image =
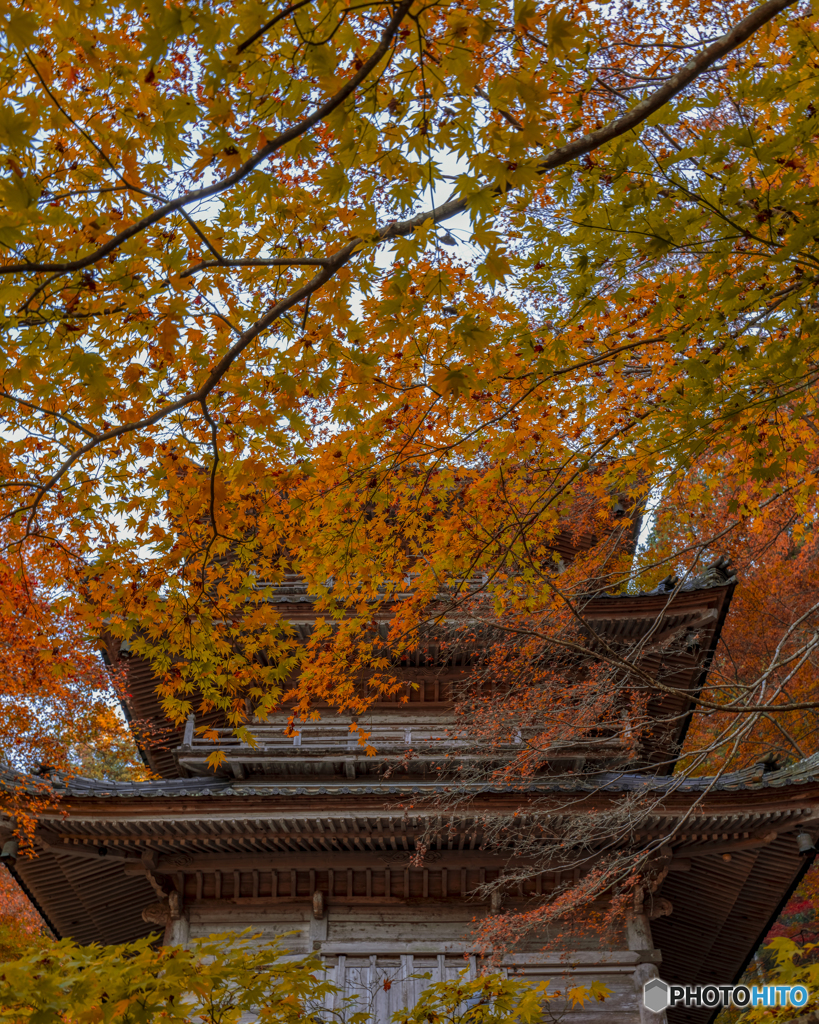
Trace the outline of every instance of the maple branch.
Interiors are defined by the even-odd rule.
[[[213,254],[217,261],[222,259],[222,255],[210,241],[200,227],[196,223],[187,211],[183,207],[180,211],[185,219],[204,244],[209,251]]]
[[[47,316],[41,313],[42,305],[30,315],[18,320],[16,326],[36,326],[43,327],[71,321],[91,320],[97,318],[110,316],[122,312],[125,307],[121,305],[116,307],[100,310],[77,313],[58,312],[51,316]]]
[[[205,594],[205,573],[210,560],[210,553],[216,540],[220,535],[216,521],[215,510],[216,495],[215,490],[216,475],[219,462],[218,431],[217,426],[209,411],[206,400],[202,399],[200,403],[203,414],[211,430],[211,439],[213,454],[213,461],[210,474],[209,487],[209,514],[212,530],[212,534],[202,558],[200,573],[200,593],[194,605],[198,605],[199,601]]]
[[[29,528],[38,507],[45,496],[80,458],[104,442],[157,423],[174,413],[194,403],[202,404],[240,354],[263,330],[291,308],[297,305],[333,277],[337,270],[355,252],[356,242],[346,246],[332,263],[304,285],[278,303],[262,318],[240,335],[238,341],[223,355],[200,388],[156,410],[153,414],[136,421],[125,423],[93,436],[87,443],[74,451],[63,461],[47,481],[40,486],[31,504],[20,510],[29,512]]]
[[[48,189],[44,189],[40,196],[38,201],[56,201],[77,196],[87,197],[116,192],[119,192],[132,190],[131,186],[126,184],[95,187],[79,188],[59,193],[52,193]]]
[[[34,289],[32,293],[21,306],[17,310],[18,315],[27,311],[29,307],[39,294],[47,289],[51,283],[61,276],[58,272],[50,275]]]
[[[16,403],[32,410],[61,420],[73,428],[94,439],[97,435],[91,430],[67,415],[56,411],[47,409],[39,405],[14,395],[5,391],[0,391],[0,398],[5,398]]]
[[[664,684],[632,662],[619,655],[606,644],[601,635],[595,633],[595,639],[602,641],[607,650],[605,654],[595,651],[596,655],[607,662],[627,671],[650,690],[685,697],[693,704],[716,712],[726,712],[736,714],[754,714],[803,710],[813,710],[819,708],[819,700],[794,702],[778,705],[768,703],[755,705],[719,704],[681,687],[675,687]],[[495,621],[475,616],[475,621],[510,634],[539,640],[577,654],[588,656],[593,651],[589,645],[547,634],[535,629],[525,629],[499,624]],[[803,658],[819,646],[818,635],[805,648],[787,660],[784,664],[796,657]]]
[[[123,183],[123,188],[134,191],[141,192],[141,188],[136,188],[126,181],[122,173],[111,160],[105,152],[95,141],[71,116],[60,103],[47,84],[27,52],[26,60],[31,67],[46,93],[60,112],[69,122],[86,140],[96,151],[103,160]]]
[[[280,134],[261,149],[233,173],[212,184],[184,194],[168,202],[114,236],[92,253],[73,261],[63,263],[29,262],[10,264],[0,267],[0,273],[6,274],[30,272],[74,272],[99,262],[127,241],[163,219],[189,205],[213,197],[239,183],[258,166],[286,145],[312,129],[342,104],[370,74],[388,52],[393,38],[415,0],[404,0],[397,8],[382,32],[379,44],[354,76],[350,79],[331,97],[310,115]]]
[[[208,269],[251,267],[311,266],[325,267],[329,261],[318,258],[273,258],[269,259],[257,258],[238,259],[228,260],[219,258],[215,260],[203,262],[181,273],[179,277],[183,279]]]
[[[771,716],[766,713],[761,713],[760,717],[770,723],[783,737],[786,741],[796,752],[799,759],[805,759],[808,755],[807,751],[803,750],[799,743],[783,725],[779,719]]]
[[[219,460],[218,435],[217,426],[210,413],[206,402],[204,399],[200,403],[204,417],[209,425],[211,430],[211,438],[213,453],[213,462],[210,475],[210,517],[214,538],[218,535],[218,530],[215,515],[215,483]],[[203,571],[207,560],[206,558],[203,562]]]
[[[542,174],[580,158],[636,128],[664,106],[715,63],[746,41],[759,29],[797,0],[768,0],[741,20],[729,31],[694,57],[664,84],[630,110],[603,128],[594,130],[563,146],[555,149],[539,163],[538,172]],[[468,196],[449,200],[440,205],[401,222],[393,221],[376,231],[369,244],[374,244],[411,233],[430,219],[437,223],[465,212],[476,197],[487,191],[494,195],[502,195],[517,188],[513,183],[507,182],[504,186],[481,190]],[[356,238],[355,243],[364,244],[364,239]]]
[[[312,0],[299,0],[299,2],[293,3],[276,15],[269,21],[241,43],[237,46],[236,55],[240,54],[279,22],[302,7],[312,2]]]
[[[104,258],[126,241],[177,210],[216,195],[238,183],[262,162],[289,142],[308,131],[344,102],[377,65],[388,50],[390,43],[413,0],[404,0],[382,33],[378,47],[353,78],[311,115],[278,136],[232,174],[211,185],[188,193],[169,202],[124,230],[89,255],[67,263],[17,263],[0,267],[0,273],[72,271],[84,268]],[[554,150],[541,161],[537,171],[542,174],[587,154],[637,127],[665,105],[714,64],[746,41],[760,28],[792,4],[796,0],[767,0],[726,33],[694,57],[676,74],[633,108],[603,128],[594,130]],[[393,221],[378,230],[369,242],[375,244],[409,234],[431,217],[435,224],[466,211],[469,205],[484,189],[465,197],[453,199],[401,222]],[[502,187],[492,187],[492,194],[501,195],[516,188],[510,181]],[[362,245],[365,239],[355,238],[349,244]]]
[[[508,111],[502,108],[492,108],[490,98],[486,91],[479,86],[475,86],[475,93],[489,105],[490,109],[494,109],[514,128],[518,131],[522,131],[523,127],[517,119]]]

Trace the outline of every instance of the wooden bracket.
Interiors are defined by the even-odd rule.
[[[324,895],[322,891],[317,890],[313,894],[312,901],[313,916],[318,920],[323,919],[325,912],[325,906]]]
[[[647,914],[649,920],[655,920],[666,916],[670,916],[673,912],[673,905],[671,901],[665,898],[661,897],[648,901]]]
[[[772,843],[778,838],[779,832],[775,830],[771,830],[764,833],[758,833],[746,839],[721,841],[699,845],[693,844],[682,846],[674,850],[674,857],[687,858],[717,854],[737,852],[748,849],[752,849]]]
[[[164,899],[159,902],[150,904],[142,911],[142,918],[147,923],[167,926],[170,922],[178,920],[182,917],[181,904],[181,895],[174,890]]]

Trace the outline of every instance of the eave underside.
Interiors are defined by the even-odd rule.
[[[480,850],[485,813],[508,813],[521,803],[520,793],[477,800],[472,814],[439,819],[440,830],[421,868],[410,861],[432,813],[415,813],[375,795],[337,799],[316,795],[309,797],[212,796],[195,799],[71,799],[67,815],[43,816],[38,827],[39,857],[18,862],[17,871],[60,933],[82,942],[123,942],[156,930],[142,920],[142,909],[157,901],[156,881],[181,893],[189,909],[221,902],[230,907],[263,908],[309,903],[315,890],[323,891],[328,903],[392,906],[469,904],[478,918],[490,911],[486,903],[476,899],[473,891],[516,863],[505,856]],[[729,981],[738,973],[782,897],[803,867],[794,834],[819,817],[819,782],[715,795],[673,793],[642,826],[641,843],[667,836],[684,817],[685,823],[674,837],[668,873],[653,898],[671,901],[672,913],[654,922],[655,941],[663,954],[662,976],[669,981]],[[551,891],[580,877],[578,867],[562,871],[533,872],[526,882],[510,884],[505,894],[504,909],[533,907]],[[704,1024],[706,1017],[693,1011],[679,1018],[680,1024]],[[589,810],[615,798],[600,795],[588,798]]]

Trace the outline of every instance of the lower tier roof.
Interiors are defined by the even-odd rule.
[[[670,983],[729,982],[738,976],[810,860],[797,849],[797,833],[819,829],[819,754],[788,768],[767,773],[756,767],[716,778],[680,779],[610,773],[583,779],[537,780],[527,787],[477,790],[462,805],[436,806],[434,787],[386,780],[382,785],[351,783],[347,786],[242,784],[239,780],[186,779],[139,783],[110,783],[84,779],[53,779],[55,802],[37,813],[36,858],[19,857],[13,871],[58,934],[84,942],[122,943],[157,929],[143,920],[142,911],[157,900],[157,886],[178,892],[188,907],[216,900],[231,906],[259,907],[308,902],[321,889],[328,904],[365,903],[378,905],[469,903],[478,919],[491,907],[473,895],[477,886],[523,864],[501,850],[483,849],[487,825],[496,816],[514,815],[522,828],[535,819],[549,822],[552,837],[571,816],[623,806],[624,797],[645,801],[633,831],[621,841],[623,850],[660,849],[666,870],[647,903],[661,914],[653,923],[654,942],[662,952],[661,976]],[[535,870],[509,887],[504,908],[529,908],[583,871],[554,861],[550,870]],[[44,781],[5,773],[6,786],[40,788]],[[680,1011],[678,1024],[705,1024],[707,1011]],[[430,824],[437,827],[422,866],[412,859],[421,840],[428,841]],[[0,822],[0,833],[11,836],[11,821]]]

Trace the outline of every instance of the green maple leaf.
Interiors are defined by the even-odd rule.
[[[556,11],[548,20],[547,34],[550,52],[554,56],[565,54],[572,48],[572,42],[579,33],[579,28],[566,15],[563,11]]]
[[[25,11],[17,11],[3,20],[2,25],[2,30],[11,46],[19,50],[24,50],[32,46],[35,41],[38,24],[37,16],[33,12]]]
[[[23,149],[28,147],[30,138],[29,130],[31,123],[24,115],[19,113],[10,105],[5,103],[0,106],[0,144],[13,149]]]

